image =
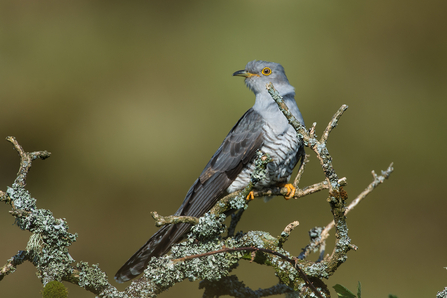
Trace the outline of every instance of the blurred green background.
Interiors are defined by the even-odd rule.
[[[74,259],[97,263],[112,278],[116,271],[156,230],[149,212],[155,210],[165,215],[175,212],[187,191],[232,126],[253,103],[255,98],[240,79],[231,76],[234,71],[242,69],[248,61],[256,59],[281,62],[296,92],[296,99],[308,126],[317,121],[320,134],[335,111],[344,103],[350,107],[330,137],[329,147],[338,175],[348,177],[347,190],[352,200],[372,181],[371,170],[378,172],[394,162],[395,170],[390,180],[376,190],[347,217],[353,244],[360,246],[327,282],[329,286],[340,283],[354,291],[358,281],[362,281],[364,297],[386,297],[391,293],[401,297],[432,297],[447,285],[446,230],[446,164],[447,26],[445,1],[178,1],[8,1],[0,1],[0,138],[15,135],[26,151],[47,150],[52,152],[51,159],[35,162],[28,178],[28,188],[38,201],[38,207],[51,209],[56,217],[67,219],[71,232],[80,234],[78,240],[69,250]],[[285,248],[297,255],[308,242],[307,232],[311,227],[327,225],[331,217],[325,194],[321,193],[296,201],[286,201],[279,197],[266,204],[261,199],[251,203],[239,226],[243,230],[265,230],[277,236],[290,221],[300,221]],[[31,264],[25,263],[0,283],[1,297],[39,297],[42,287]],[[25,247],[30,234],[17,228],[3,203],[0,207],[0,264]],[[277,281],[271,268],[243,262],[234,272],[253,289],[274,285]],[[0,189],[5,190],[14,180],[19,160],[11,145],[4,140],[0,144]],[[159,297],[201,297],[197,282],[183,281]],[[312,156],[301,186],[321,181],[323,176],[316,158]],[[94,297],[83,289],[67,284],[71,297]]]

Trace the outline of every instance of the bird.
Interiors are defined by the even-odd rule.
[[[287,78],[283,67],[277,63],[257,60],[246,63],[245,69],[234,72],[233,76],[243,77],[246,85],[255,95],[255,103],[238,121],[230,131],[187,193],[182,204],[175,214],[177,216],[186,216],[201,217],[207,212],[222,198],[228,194],[245,188],[251,180],[251,174],[255,168],[254,160],[257,150],[269,154],[272,160],[266,167],[266,177],[255,185],[254,189],[259,189],[277,186],[287,187],[288,191],[285,199],[293,197],[295,190],[292,184],[287,184],[293,170],[304,154],[303,142],[276,104],[266,89],[266,85],[271,82],[282,97],[291,112],[300,123],[304,126],[304,120],[294,98],[296,93]],[[166,225],[159,229],[118,271],[115,276],[115,280],[121,283],[134,278],[143,272],[152,257],[159,257],[169,252],[172,245],[183,240],[192,225],[185,223]]]

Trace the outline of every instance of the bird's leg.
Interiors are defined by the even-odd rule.
[[[254,198],[254,191],[249,191],[251,192],[247,195],[246,200],[249,201],[253,200]]]
[[[284,197],[287,201],[288,200],[294,197],[296,191],[296,187],[292,184],[289,183],[281,186],[287,188],[288,191],[286,195],[284,195]]]

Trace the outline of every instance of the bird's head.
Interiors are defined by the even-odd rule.
[[[247,64],[244,70],[236,71],[232,76],[240,76],[245,77],[245,82],[248,88],[256,94],[263,92],[267,92],[266,90],[266,86],[270,81],[277,90],[281,91],[282,88],[286,87],[290,88],[291,87],[286,76],[284,69],[280,64],[272,62],[254,60],[247,63]]]

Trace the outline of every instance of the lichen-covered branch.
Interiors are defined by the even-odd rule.
[[[325,180],[300,189],[298,185],[305,169],[308,157],[303,160],[294,184],[297,189],[294,197],[298,198],[327,189],[334,222],[323,229],[318,227],[310,232],[311,242],[304,250],[299,259],[283,249],[283,245],[290,236],[291,231],[299,225],[297,221],[290,224],[276,237],[261,231],[251,231],[244,233],[235,233],[236,226],[248,204],[247,197],[256,183],[265,178],[265,168],[271,158],[259,151],[255,159],[256,169],[249,184],[245,189],[228,195],[222,199],[206,214],[200,218],[176,216],[161,216],[154,212],[153,216],[159,225],[187,222],[193,225],[187,239],[173,246],[170,254],[151,259],[142,277],[134,281],[123,291],[119,291],[108,282],[106,274],[96,265],[89,265],[83,261],[76,262],[68,252],[68,247],[76,241],[77,235],[68,232],[68,225],[65,219],[56,219],[49,210],[37,209],[36,202],[25,188],[27,174],[33,161],[38,158],[44,159],[50,156],[48,151],[26,152],[12,136],[6,139],[13,144],[20,157],[20,167],[13,185],[5,191],[0,191],[0,200],[11,206],[11,214],[20,228],[31,233],[30,238],[26,247],[0,267],[0,280],[14,272],[21,263],[28,260],[35,265],[39,277],[45,286],[52,281],[64,281],[76,284],[100,297],[153,297],[185,279],[193,280],[202,279],[201,287],[205,289],[204,298],[227,294],[234,297],[265,296],[296,292],[302,297],[330,297],[330,293],[321,279],[328,278],[346,259],[346,252],[356,247],[350,243],[344,215],[392,173],[392,165],[378,177],[373,171],[374,181],[349,207],[345,208],[345,202],[347,195],[342,186],[346,185],[346,178],[339,178],[332,165],[332,159],[326,145],[330,133],[336,126],[347,106],[342,106],[332,118],[319,140],[315,134],[316,122],[308,132],[290,113],[279,95],[270,85],[269,92],[304,142],[316,154],[325,175]],[[229,274],[241,259],[273,267],[280,282],[272,288],[253,291]],[[331,255],[318,262],[306,261],[307,254],[320,248],[323,253],[328,232],[334,225],[336,230],[336,245]],[[280,187],[255,191],[254,196],[285,195],[288,189]],[[224,222],[227,214],[234,212],[227,237],[222,236],[226,228]]]
[[[297,271],[299,275],[305,282],[308,287],[311,288],[317,297],[322,298],[322,296],[318,290],[314,286],[310,281],[307,276],[299,266],[297,261],[295,257],[291,258],[277,251],[269,249],[255,247],[251,247],[242,247],[228,248],[226,247],[219,250],[209,252],[201,254],[191,255],[185,256],[181,258],[175,259],[174,258],[173,262],[183,262],[194,259],[199,258],[205,257],[221,253],[227,253],[244,251],[245,252],[252,252],[251,257],[253,261],[259,251],[260,252],[269,255],[276,256],[287,262]]]
[[[343,203],[337,195],[340,186],[338,182],[338,177],[332,165],[332,159],[326,146],[328,135],[336,126],[341,116],[348,107],[347,105],[342,105],[332,118],[325,131],[321,140],[317,140],[314,134],[315,133],[309,134],[305,128],[293,115],[289,110],[279,93],[274,88],[273,84],[269,83],[267,86],[267,90],[290,123],[295,129],[298,135],[303,139],[305,146],[309,147],[316,153],[329,184],[329,192],[331,196],[330,200],[333,203],[338,204]],[[315,122],[311,131],[315,131]]]
[[[334,219],[336,223],[336,240],[334,250],[330,258],[325,260],[321,269],[320,275],[332,275],[339,266],[347,260],[347,252],[352,248],[348,234],[348,230],[345,215],[345,201],[347,198],[347,194],[340,185],[338,176],[335,171],[332,164],[332,158],[327,148],[327,141],[329,134],[336,126],[341,116],[348,107],[347,105],[342,105],[332,118],[325,130],[320,140],[317,140],[315,133],[316,124],[314,123],[309,133],[305,128],[291,113],[278,92],[274,88],[273,84],[269,83],[266,87],[271,96],[290,123],[295,129],[297,133],[303,140],[305,145],[314,151],[319,161],[326,178],[328,185],[329,195],[328,199]]]
[[[393,171],[393,163],[391,163],[387,170],[381,172],[381,175],[377,175],[374,171],[372,171],[373,181],[367,186],[365,190],[356,197],[346,208],[345,214],[351,211],[369,194],[378,186],[384,182],[390,176]],[[335,226],[335,222],[332,220],[324,229],[320,228],[318,235],[312,239],[310,244],[304,248],[300,256],[302,258],[306,258],[310,253],[316,251],[318,248],[323,254],[325,247],[326,243],[325,242],[329,236],[329,231]]]
[[[55,219],[51,211],[44,209],[38,209],[36,205],[36,201],[25,188],[27,175],[31,167],[33,161],[38,158],[44,159],[50,156],[48,151],[25,152],[14,137],[7,137],[7,140],[12,143],[20,158],[20,165],[17,177],[11,187],[8,187],[6,192],[1,192],[0,199],[11,206],[10,214],[15,217],[16,223],[20,229],[30,231],[31,235],[25,250],[23,250],[7,261],[6,265],[0,270],[0,281],[8,274],[12,273],[25,260],[30,261],[36,267],[38,276],[44,285],[54,280],[60,281],[63,280],[72,282],[76,281],[77,284],[86,288],[95,293],[99,293],[103,288],[107,287],[108,283],[105,274],[100,279],[97,273],[92,279],[92,268],[87,266],[86,263],[82,266],[83,270],[76,269],[76,267],[71,265],[74,261],[68,252],[68,248],[72,243],[76,241],[77,235],[68,232],[68,225],[64,219]]]
[[[370,193],[379,185],[383,183],[387,179],[388,179],[391,174],[394,170],[392,162],[386,171],[382,171],[381,175],[378,175],[372,170],[373,180],[362,193],[361,193],[347,206],[345,210],[345,214],[346,214],[355,208],[358,204],[362,200]],[[320,242],[324,242],[328,238],[330,230],[335,226],[335,222],[333,221],[327,225],[323,230],[321,234],[321,238]]]
[[[0,281],[7,275],[14,272],[16,270],[17,266],[21,264],[26,260],[28,259],[28,255],[26,251],[19,251],[16,255],[9,259],[3,267],[1,267],[0,272]]]
[[[280,236],[278,236],[279,247],[282,247],[283,245],[287,240],[290,235],[290,234],[299,224],[299,222],[298,221],[294,221],[286,226],[284,230],[284,231],[281,232]]]
[[[158,212],[152,211],[154,212],[150,212],[151,215],[156,222],[155,224],[158,228],[164,225],[171,224],[186,223],[194,225],[199,223],[199,219],[195,217],[189,216],[173,216],[175,215],[169,216],[162,216],[157,213]]]

